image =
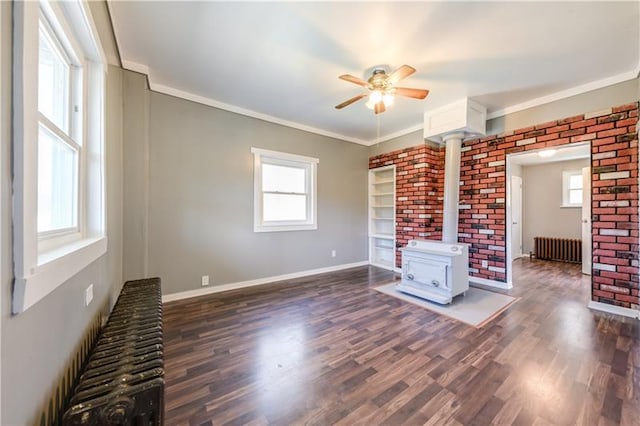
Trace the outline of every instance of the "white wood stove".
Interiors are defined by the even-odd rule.
[[[439,241],[417,240],[410,240],[406,247],[400,249],[402,253],[402,277],[401,282],[395,286],[399,291],[442,304],[447,304],[452,302],[453,297],[467,291],[469,287],[468,272],[468,244],[452,244]]]

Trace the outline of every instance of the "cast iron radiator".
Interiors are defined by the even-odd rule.
[[[582,263],[582,244],[581,240],[575,239],[551,238],[545,237],[534,237],[535,255],[536,259],[543,259],[560,261],[574,263]]]
[[[110,315],[83,369],[63,419],[63,425],[162,425],[164,404],[164,377],[161,290],[159,277],[126,282]]]

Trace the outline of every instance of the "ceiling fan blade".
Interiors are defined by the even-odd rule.
[[[337,77],[340,79],[359,85],[364,87],[368,84],[365,81],[354,76],[347,74]]]
[[[416,69],[408,65],[402,65],[401,67],[394,71],[390,74],[387,81],[391,84],[394,84],[403,79],[411,75],[416,72]]]
[[[396,87],[394,94],[396,95],[408,97],[418,99],[425,99],[428,94],[430,90],[412,88]]]
[[[385,112],[386,108],[384,103],[382,100],[375,104],[374,109],[375,114],[377,114]]]
[[[335,106],[336,109],[341,109],[367,96],[366,94],[363,94],[356,96],[340,104]]]

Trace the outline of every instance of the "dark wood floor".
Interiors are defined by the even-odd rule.
[[[581,275],[578,266],[524,259],[514,263],[514,294],[523,298],[479,330],[370,289],[393,278],[391,273],[368,266],[239,291],[222,293],[165,304],[166,425],[235,424],[343,424],[392,425],[445,424],[480,425],[493,424],[640,425],[640,321],[588,311],[589,278]]]

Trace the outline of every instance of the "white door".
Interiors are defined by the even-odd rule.
[[[522,178],[519,176],[511,176],[511,183],[511,246],[512,258],[514,260],[522,256],[522,228],[521,224],[522,212]]]
[[[582,274],[591,275],[592,263],[592,237],[591,214],[591,171],[589,166],[582,169],[583,183],[582,216],[582,226],[581,230],[582,238]]]

